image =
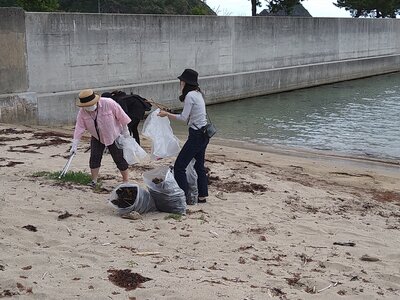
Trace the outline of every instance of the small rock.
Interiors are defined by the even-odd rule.
[[[141,220],[142,218],[142,217],[138,212],[134,211],[132,212],[131,212],[127,214],[121,215],[121,217],[125,219],[136,220]]]

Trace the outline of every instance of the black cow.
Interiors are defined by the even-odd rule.
[[[103,93],[101,97],[106,97],[111,98],[117,102],[122,108],[127,115],[131,118],[131,122],[128,124],[128,128],[131,135],[135,138],[136,142],[140,145],[140,140],[138,130],[139,121],[144,119],[145,113],[146,111],[150,111],[152,106],[147,100],[138,95],[134,94],[127,95],[125,92],[119,91],[114,91],[110,93]]]

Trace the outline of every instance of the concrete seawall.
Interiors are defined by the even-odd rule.
[[[175,108],[180,108],[181,103],[177,99],[179,86],[176,77],[186,68],[196,69],[200,74],[200,83],[209,104],[323,84],[392,72],[400,70],[400,23],[394,19],[349,19],[327,18],[182,16],[40,13],[25,13],[18,9],[0,9],[0,36],[2,44],[11,39],[12,47],[0,48],[0,122],[33,122],[41,124],[69,124],[74,122],[77,111],[73,102],[79,90],[90,87],[100,93],[117,89],[139,94]]]

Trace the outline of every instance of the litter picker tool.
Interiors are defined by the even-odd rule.
[[[71,153],[73,154],[70,154],[69,158],[61,172],[59,176],[57,177],[60,179],[65,176],[70,166],[74,156],[77,154],[75,153]]]

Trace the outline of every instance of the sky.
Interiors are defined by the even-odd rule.
[[[249,0],[207,0],[205,1],[218,15],[241,16],[251,16],[251,4]],[[313,17],[351,17],[349,12],[342,9],[338,8],[332,4],[336,0],[304,0],[302,3],[303,5],[309,12]],[[262,10],[266,8],[266,0],[261,0],[262,7],[257,7],[257,13],[261,12]]]

